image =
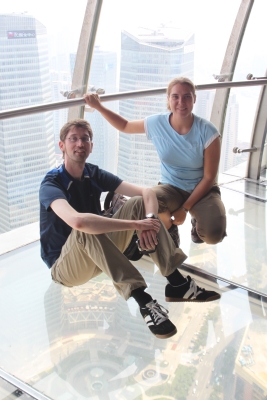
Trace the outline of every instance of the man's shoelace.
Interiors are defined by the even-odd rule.
[[[166,309],[162,306],[157,303],[151,302],[146,305],[146,306],[149,310],[154,321],[156,325],[158,325],[168,319],[168,310]]]
[[[188,290],[192,290],[194,294],[194,297],[198,297],[196,296],[203,292],[206,290],[203,288],[198,287],[195,281],[193,280],[195,279],[191,279],[190,285],[190,289]]]

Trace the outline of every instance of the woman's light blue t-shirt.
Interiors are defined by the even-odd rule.
[[[170,184],[191,193],[203,177],[204,150],[220,135],[216,127],[210,122],[200,117],[194,115],[194,121],[191,129],[186,135],[181,135],[174,130],[170,124],[169,119],[171,112],[149,116],[145,120],[145,131],[148,139],[152,140],[161,161],[161,175],[160,182],[164,184]]]

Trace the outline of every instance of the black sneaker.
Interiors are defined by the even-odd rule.
[[[195,243],[199,243],[197,244],[204,243],[204,242],[198,235],[196,229],[196,222],[195,218],[192,218],[191,221],[192,226],[191,233],[191,240]]]
[[[145,307],[140,307],[140,312],[144,319],[150,330],[156,337],[161,339],[168,338],[176,334],[177,330],[174,324],[169,320],[168,316],[168,312],[165,308],[158,304],[156,300],[152,300],[151,302],[147,303]]]
[[[208,291],[203,288],[200,288],[193,279],[189,276],[187,276],[187,282],[181,285],[177,286],[172,286],[171,284],[167,284],[165,288],[165,292],[166,302],[208,302],[219,299],[222,296],[216,292],[212,291]]]
[[[173,224],[168,230],[168,232],[170,235],[177,249],[178,247],[179,249],[180,243],[180,238],[178,228],[178,226]]]

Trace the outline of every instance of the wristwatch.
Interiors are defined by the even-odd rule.
[[[158,219],[158,218],[155,214],[151,213],[148,213],[145,218],[147,218]]]

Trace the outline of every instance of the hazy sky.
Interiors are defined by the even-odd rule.
[[[155,26],[161,23],[169,23],[178,28],[186,29],[195,33],[195,79],[202,79],[210,81],[213,73],[218,75],[228,41],[241,0],[119,0],[104,0],[100,20],[97,37],[97,44],[101,44],[106,49],[115,50],[119,49],[121,29],[131,30],[140,26],[146,27]],[[78,42],[87,0],[66,1],[62,0],[48,0],[44,1],[32,0],[10,0],[6,2],[1,2],[0,12],[27,12],[42,22],[47,28],[49,35],[54,37],[58,35],[65,37],[66,51],[75,52]],[[257,22],[256,27],[265,26],[265,19],[267,12],[267,0],[256,0],[252,12],[257,14]],[[257,46],[257,41],[253,40],[253,47]]]
[[[98,41],[104,46],[113,49],[118,47],[121,29],[133,29],[139,26],[149,26],[172,22],[174,26],[196,32],[199,37],[199,45],[204,48],[208,46],[210,52],[210,44],[214,42],[217,48],[223,47],[224,52],[231,28],[241,0],[224,0],[222,9],[218,15],[218,4],[223,1],[209,0],[163,0],[104,0],[103,3],[98,35]],[[7,2],[1,2],[0,8],[0,12],[27,12],[39,20],[47,27],[48,33],[54,35],[58,32],[63,31],[69,36],[71,41],[70,45],[78,41],[82,21],[87,1],[83,0],[72,1],[54,0],[39,1],[37,0],[10,0]],[[224,24],[218,23],[220,20],[224,20]],[[210,17],[215,14],[215,18]]]
[[[219,73],[229,38],[240,5],[242,0],[104,0],[101,13],[96,43],[109,50],[119,50],[121,29],[132,30],[139,26],[146,27],[156,26],[162,23],[169,24],[195,33],[195,75],[194,79],[196,84],[215,82],[212,75]],[[32,15],[45,25],[54,47],[54,52],[75,52],[77,48],[87,0],[68,1],[64,0],[48,0],[44,1],[32,0],[10,0],[6,2],[1,2],[0,13],[27,12]],[[237,63],[234,80],[245,80],[247,74],[251,73],[255,76],[263,76],[267,67],[267,54],[263,39],[266,33],[267,0],[255,0],[245,36],[241,47],[239,59]],[[253,93],[257,96],[258,90],[251,93],[246,89],[237,90],[241,111],[246,114],[246,123],[249,115],[253,115],[256,102]],[[240,134],[247,136],[248,128],[240,117]],[[57,47],[57,40],[60,36],[60,45]],[[251,126],[253,121],[251,116]]]

